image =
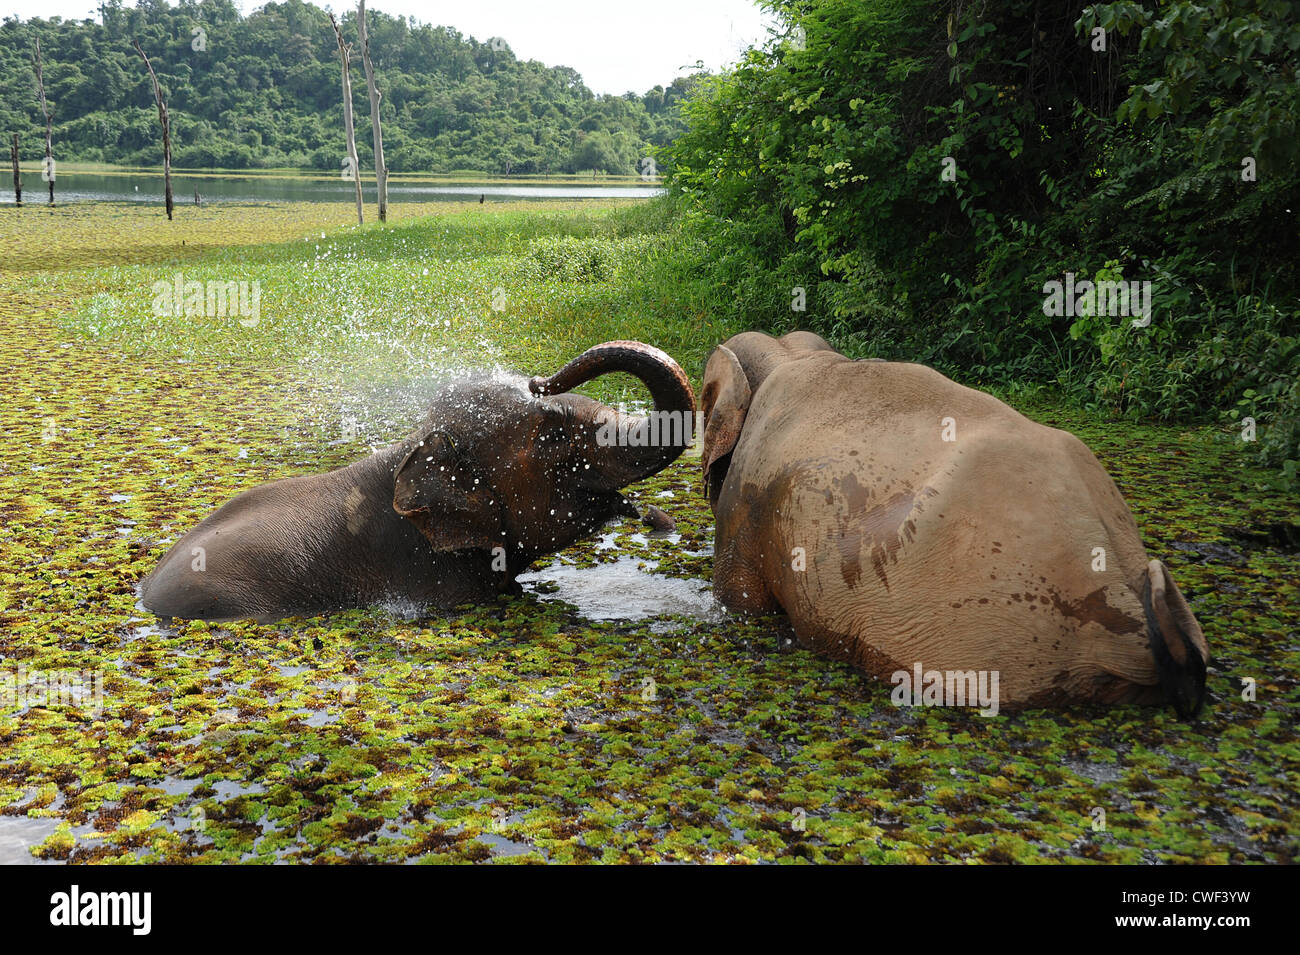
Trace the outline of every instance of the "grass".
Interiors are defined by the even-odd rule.
[[[540,204],[495,211],[443,203],[396,207],[389,228],[349,226],[346,206],[182,208],[171,225],[154,209],[103,204],[5,210],[0,219],[0,347],[6,374],[0,450],[0,671],[102,673],[103,712],[75,704],[0,708],[0,833],[17,830],[40,859],[76,861],[558,861],[1187,862],[1294,861],[1297,854],[1300,684],[1300,574],[1285,532],[1300,516],[1216,431],[1113,424],[1040,399],[1030,413],[1083,436],[1121,485],[1152,552],[1166,560],[1202,621],[1215,656],[1206,713],[1189,725],[1164,708],[1087,708],[983,718],[966,711],[893,708],[886,685],[780,643],[778,622],[670,618],[641,623],[590,623],[569,606],[527,597],[417,620],[375,608],[269,625],[188,623],[166,631],[135,607],[133,588],[177,535],[233,494],[268,479],[334,468],[399,435],[418,417],[422,383],[448,368],[496,363],[543,374],[603,338],[640,337],[670,351],[696,379],[707,348],[736,330],[709,323],[707,280],[678,284],[673,233],[658,205]],[[712,519],[699,491],[698,460],[688,458],[633,491],[677,519],[680,539],[644,541],[626,521],[610,549],[580,544],[563,556],[582,565],[631,556],[671,576],[708,579]],[[186,280],[260,282],[259,322],[154,315],[150,286],[182,272]],[[640,396],[626,381],[599,383],[607,401]],[[359,417],[360,435],[339,433],[340,418]],[[1242,678],[1255,680],[1255,700],[1242,699]]]

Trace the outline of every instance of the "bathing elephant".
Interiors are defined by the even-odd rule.
[[[438,390],[421,425],[409,436],[349,466],[323,474],[275,481],[241,493],[180,538],[141,584],[142,604],[157,615],[216,620],[248,618],[263,620],[359,605],[391,597],[444,608],[517,588],[515,577],[540,556],[559,550],[593,532],[614,516],[636,514],[618,490],[658,472],[680,455],[693,436],[666,431],[654,441],[639,440],[652,421],[673,414],[690,423],[696,399],[685,374],[666,353],[638,342],[613,341],[589,349],[550,378],[482,377],[448,382]],[[592,399],[562,392],[611,372],[628,372],[648,386],[656,410],[648,416],[626,416]]]
[[[1078,702],[1172,702],[1180,716],[1193,717],[1202,704],[1209,651],[1201,629],[1163,563],[1147,558],[1135,521],[1112,480],[1083,442],[1066,432],[1034,423],[1000,401],[918,364],[847,359],[814,334],[796,331],[779,339],[747,331],[715,349],[707,362],[701,396],[704,485],[716,518],[714,593],[734,611],[786,613],[800,643],[902,686],[912,674],[994,672],[1001,705],[1010,709]]]

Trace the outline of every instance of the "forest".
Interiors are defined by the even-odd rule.
[[[34,88],[33,42],[40,37],[58,160],[157,166],[163,159],[152,86],[132,43],[137,38],[152,60],[170,109],[175,165],[194,168],[339,167],[343,147],[339,49],[325,10],[300,0],[268,3],[243,17],[230,0],[183,0],[173,7],[160,0],[144,0],[134,7],[110,0],[102,4],[102,22],[6,18],[0,25],[0,131],[19,134],[23,161],[39,161],[44,155],[44,122]],[[506,37],[467,38],[454,29],[394,17],[368,9],[371,48],[381,88],[386,162],[391,172],[446,173],[465,169],[496,174],[601,173],[636,174],[643,160],[681,131],[678,106],[695,81],[684,77],[639,95],[595,96],[572,68],[516,59]],[[355,8],[345,4],[340,26],[355,44]],[[354,110],[368,117],[365,85],[353,82]],[[372,165],[369,136],[358,138],[359,159]]]
[[[717,313],[757,320],[776,330],[810,326],[856,354],[928,363],[967,383],[1051,389],[1105,414],[1156,421],[1212,421],[1242,437],[1239,445],[1294,486],[1300,461],[1300,135],[1300,4],[1283,0],[1179,0],[1160,4],[1125,2],[1087,6],[1065,0],[916,3],[911,0],[769,0],[789,29],[785,38],[750,50],[733,71],[705,81],[683,109],[687,130],[668,150],[675,194],[698,257],[682,273],[702,272],[728,292],[711,305]],[[1052,293],[1075,283],[1138,283],[1153,303],[1146,317],[1108,315],[1080,294],[1074,308],[1052,307]]]

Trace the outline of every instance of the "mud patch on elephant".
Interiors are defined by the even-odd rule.
[[[1105,592],[1107,588],[1103,587],[1072,603],[1064,601],[1058,592],[1052,591],[1051,600],[1057,611],[1063,616],[1075,619],[1082,623],[1097,623],[1111,633],[1131,633],[1142,629],[1143,623],[1111,606],[1106,601]]]
[[[839,482],[840,488],[846,508],[851,514],[865,509],[869,503],[872,495],[870,490],[858,483],[855,473],[849,472]]]
[[[841,524],[841,532],[837,544],[840,553],[842,577],[847,587],[854,588],[861,578],[861,565],[860,558],[863,541],[862,536],[851,529],[852,515],[865,510],[871,498],[871,491],[859,483],[855,474],[850,472],[838,482],[847,513]],[[828,504],[833,500],[833,492],[827,487],[826,492]]]
[[[853,589],[861,578],[861,568],[860,557],[863,541],[862,537],[856,533],[842,532],[837,542],[841,559],[841,574],[846,586]],[[888,584],[886,580],[886,589]]]
[[[886,563],[897,563],[897,553],[905,543],[910,543],[915,539],[916,519],[923,511],[922,500],[938,494],[933,488],[925,487],[914,493],[910,488],[894,494],[883,504],[867,512],[863,519],[863,536],[872,542],[869,554],[874,572],[888,592],[890,586],[886,570]]]

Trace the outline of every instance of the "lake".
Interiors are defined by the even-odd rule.
[[[473,179],[446,176],[390,178],[388,188],[389,201],[463,201],[480,197],[489,202],[548,199],[567,200],[580,199],[649,198],[665,191],[659,185],[629,177],[612,182],[590,181],[574,176]],[[354,202],[354,183],[329,174],[249,173],[194,171],[172,171],[174,201],[179,205],[192,203],[196,187],[204,203],[243,202]],[[85,171],[59,168],[56,180],[56,203],[84,201],[116,201],[163,202],[163,178],[161,172],[139,170]],[[48,196],[47,184],[41,180],[39,169],[22,170],[24,204],[45,204]],[[14,204],[11,170],[0,168],[0,203]],[[369,176],[362,181],[363,199],[369,204],[376,202],[374,178]]]

